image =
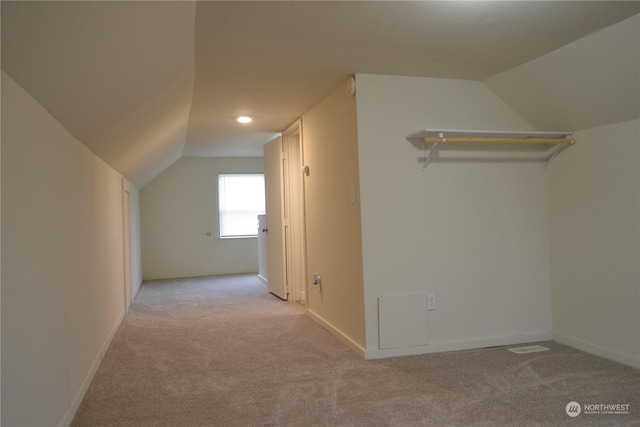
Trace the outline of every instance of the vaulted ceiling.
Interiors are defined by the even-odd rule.
[[[482,80],[535,126],[557,125],[544,119],[545,105],[535,94],[536,90],[514,83],[514,79],[531,79],[531,60],[547,57],[560,48],[640,12],[640,1],[607,2],[581,1],[540,2],[530,1],[370,2],[246,2],[242,1],[168,2],[159,1],[125,2],[2,1],[2,68],[68,129],[76,138],[141,188],[181,156],[262,156],[262,145],[329,93],[350,74],[367,73]],[[255,117],[253,124],[241,126],[234,119],[241,113]],[[584,126],[583,122],[567,119],[564,126]],[[637,41],[625,48],[637,50]],[[533,98],[531,102],[523,101],[523,94]],[[559,60],[545,59],[556,66]]]

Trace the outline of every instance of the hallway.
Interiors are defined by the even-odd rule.
[[[257,425],[308,424],[306,401],[331,391],[316,388],[319,378],[339,377],[341,370],[353,363],[362,363],[354,353],[306,316],[300,305],[285,303],[267,292],[265,286],[253,275],[231,275],[211,277],[145,282],[114,338],[90,389],[72,425],[77,426],[148,426]],[[324,411],[332,405],[329,401],[318,401],[312,405]]]
[[[232,275],[186,279],[145,282],[130,311],[123,321],[73,422],[73,426],[314,426],[500,425],[565,425],[570,419],[565,412],[567,402],[631,404],[628,415],[580,415],[581,425],[632,424],[640,419],[640,371],[551,342],[541,343],[551,351],[517,355],[502,347],[365,361],[310,319],[298,305],[283,302],[270,294],[254,275]]]

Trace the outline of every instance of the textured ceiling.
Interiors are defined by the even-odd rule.
[[[484,80],[514,68],[640,12],[640,2],[597,2],[585,1],[537,2],[520,1],[382,2],[139,2],[2,2],[2,68],[49,110],[71,133],[140,188],[180,156],[261,156],[263,144],[330,92],[350,74],[367,73]],[[238,114],[249,114],[257,119],[249,126],[239,126],[233,119]]]

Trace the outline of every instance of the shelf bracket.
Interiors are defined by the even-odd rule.
[[[433,143],[430,150],[429,154],[425,157],[426,152],[425,147],[425,140],[423,137],[421,144],[421,156],[424,160],[423,159],[422,171],[424,172],[429,164],[437,153],[440,147],[440,144],[445,144],[446,140],[443,133],[439,133],[440,141]]]
[[[548,155],[547,153],[545,144],[543,151],[543,162],[544,170],[547,171],[549,166],[556,157],[563,151],[574,144],[575,144],[575,140],[571,139],[571,142],[568,144],[559,144],[554,147]]]

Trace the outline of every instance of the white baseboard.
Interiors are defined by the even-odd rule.
[[[638,369],[640,369],[640,357],[625,353],[609,348],[592,343],[567,335],[558,332],[554,332],[553,335],[555,341],[561,344],[598,356]]]
[[[386,349],[370,349],[366,351],[365,358],[367,360],[391,357],[415,355],[442,352],[464,350],[507,345],[511,345],[534,342],[551,340],[553,336],[550,331],[536,333],[512,335],[493,337],[488,337],[462,341],[429,343],[428,345],[409,347]]]
[[[307,310],[307,314],[315,321],[335,336],[342,342],[350,348],[361,357],[365,357],[366,350],[350,338],[337,328],[312,311],[313,310]]]
[[[266,286],[268,286],[268,282],[267,278],[263,277],[262,275],[258,274],[257,276],[260,281]]]
[[[222,272],[218,271],[216,272],[191,272],[171,274],[161,275],[146,275],[143,277],[143,281],[167,280],[180,279],[197,278],[215,276],[221,276],[251,274],[259,274],[255,271],[232,271]]]
[[[125,315],[125,311],[123,309],[118,316],[106,339],[95,358],[77,394],[59,425],[61,427],[66,427],[70,425],[86,394],[105,355],[107,350],[111,343]]]

